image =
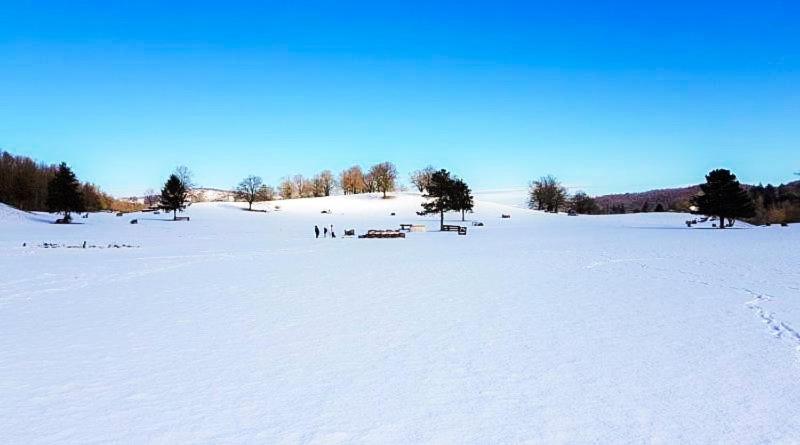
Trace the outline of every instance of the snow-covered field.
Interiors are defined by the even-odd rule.
[[[161,214],[94,214],[71,227],[47,224],[54,216],[25,214],[0,206],[0,443],[473,443],[798,443],[800,437],[800,283],[798,227],[744,228],[722,231],[685,228],[683,214],[649,214],[601,217],[548,215],[481,201],[470,218],[485,222],[485,227],[470,227],[468,236],[430,231],[390,241],[341,238],[344,229],[390,228],[422,221],[434,230],[437,220],[416,216],[420,197],[403,195],[385,201],[371,196],[338,197],[278,202],[281,211],[243,212],[239,203],[194,204],[187,212],[191,222],[167,222]],[[335,225],[337,239],[313,239],[313,225]],[[43,243],[83,245],[99,248],[42,248]]]

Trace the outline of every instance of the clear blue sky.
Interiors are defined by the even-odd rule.
[[[607,1],[536,2],[367,1],[293,2],[9,1],[0,9],[0,148],[48,162],[68,161],[78,175],[117,195],[139,194],[147,187],[158,188],[175,165],[189,165],[201,186],[229,188],[247,174],[256,174],[273,184],[285,175],[393,160],[402,173],[430,164],[451,169],[478,190],[519,186],[547,172],[592,193],[631,191],[699,182],[711,167],[729,167],[745,182],[787,182],[800,167],[800,6],[796,0],[728,1]]]

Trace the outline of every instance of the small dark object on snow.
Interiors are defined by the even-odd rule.
[[[400,224],[400,230],[403,231],[410,231],[412,227],[413,224]]]
[[[119,217],[123,216],[123,212],[118,212],[117,211],[116,216]]]
[[[70,216],[65,216],[64,218],[60,218],[55,221],[55,224],[70,224],[72,220]]]
[[[368,230],[367,234],[363,235],[359,235],[358,238],[364,239],[385,238],[405,238],[405,233],[401,232],[397,230]]]
[[[474,226],[483,227],[485,223],[477,221],[473,221],[472,224]]]
[[[130,221],[130,224],[138,224],[138,219],[134,219]]]
[[[396,213],[395,212],[391,212],[390,216],[396,216]]]
[[[89,217],[89,213],[85,213],[82,217],[83,219],[87,219]]]
[[[86,249],[84,248],[86,248],[86,244],[87,244],[85,240],[82,245],[82,248]]]
[[[574,209],[570,209],[568,212],[568,216],[578,216],[578,214]]]
[[[789,224],[785,222],[782,222],[781,225],[781,227],[788,227]]]
[[[176,216],[175,221],[190,221],[190,217],[186,216],[188,217],[177,217]]]
[[[501,218],[506,219],[511,218],[511,215],[509,214],[503,214],[502,213]]]
[[[355,229],[346,229],[344,232],[344,237],[351,237],[355,236]]]
[[[322,209],[321,214],[328,214],[331,212],[328,210],[323,210]]]

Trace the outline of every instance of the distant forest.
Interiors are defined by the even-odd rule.
[[[690,212],[692,198],[700,192],[700,186],[691,186],[680,188],[652,190],[644,192],[606,195],[595,198],[598,213],[612,214],[617,213],[630,213],[656,211],[667,211]],[[800,222],[800,180],[776,186],[770,184],[766,185],[742,185],[754,201],[756,215],[747,221],[756,224],[791,222]]]
[[[51,164],[39,163],[30,158],[23,156],[16,156],[0,149],[0,202],[5,203],[19,209],[29,211],[48,211],[46,204],[48,185],[55,175],[58,167]],[[135,210],[137,205],[128,201],[118,200],[103,192],[96,185],[86,182],[81,182],[80,190],[83,196],[84,206],[87,211],[100,211],[104,210],[123,211]]]

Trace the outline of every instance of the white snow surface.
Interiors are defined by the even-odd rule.
[[[467,236],[437,232],[437,218],[416,216],[421,197],[404,194],[385,200],[366,195],[258,203],[265,213],[245,212],[241,203],[197,203],[185,211],[191,222],[167,222],[164,214],[94,214],[69,226],[49,224],[56,216],[24,213],[0,206],[0,443],[608,443],[796,443],[800,438],[800,274],[798,267],[799,227],[746,227],[723,231],[684,227],[685,214],[656,214],[572,217],[539,213],[481,201],[468,219],[483,221],[486,227],[469,227]],[[406,239],[366,240],[340,237],[345,229],[395,228],[400,223],[425,223],[431,232],[409,234]],[[338,238],[313,239],[313,225],[334,225]],[[43,248],[41,244],[83,245],[103,248]],[[447,219],[457,224],[461,215],[449,214]]]

